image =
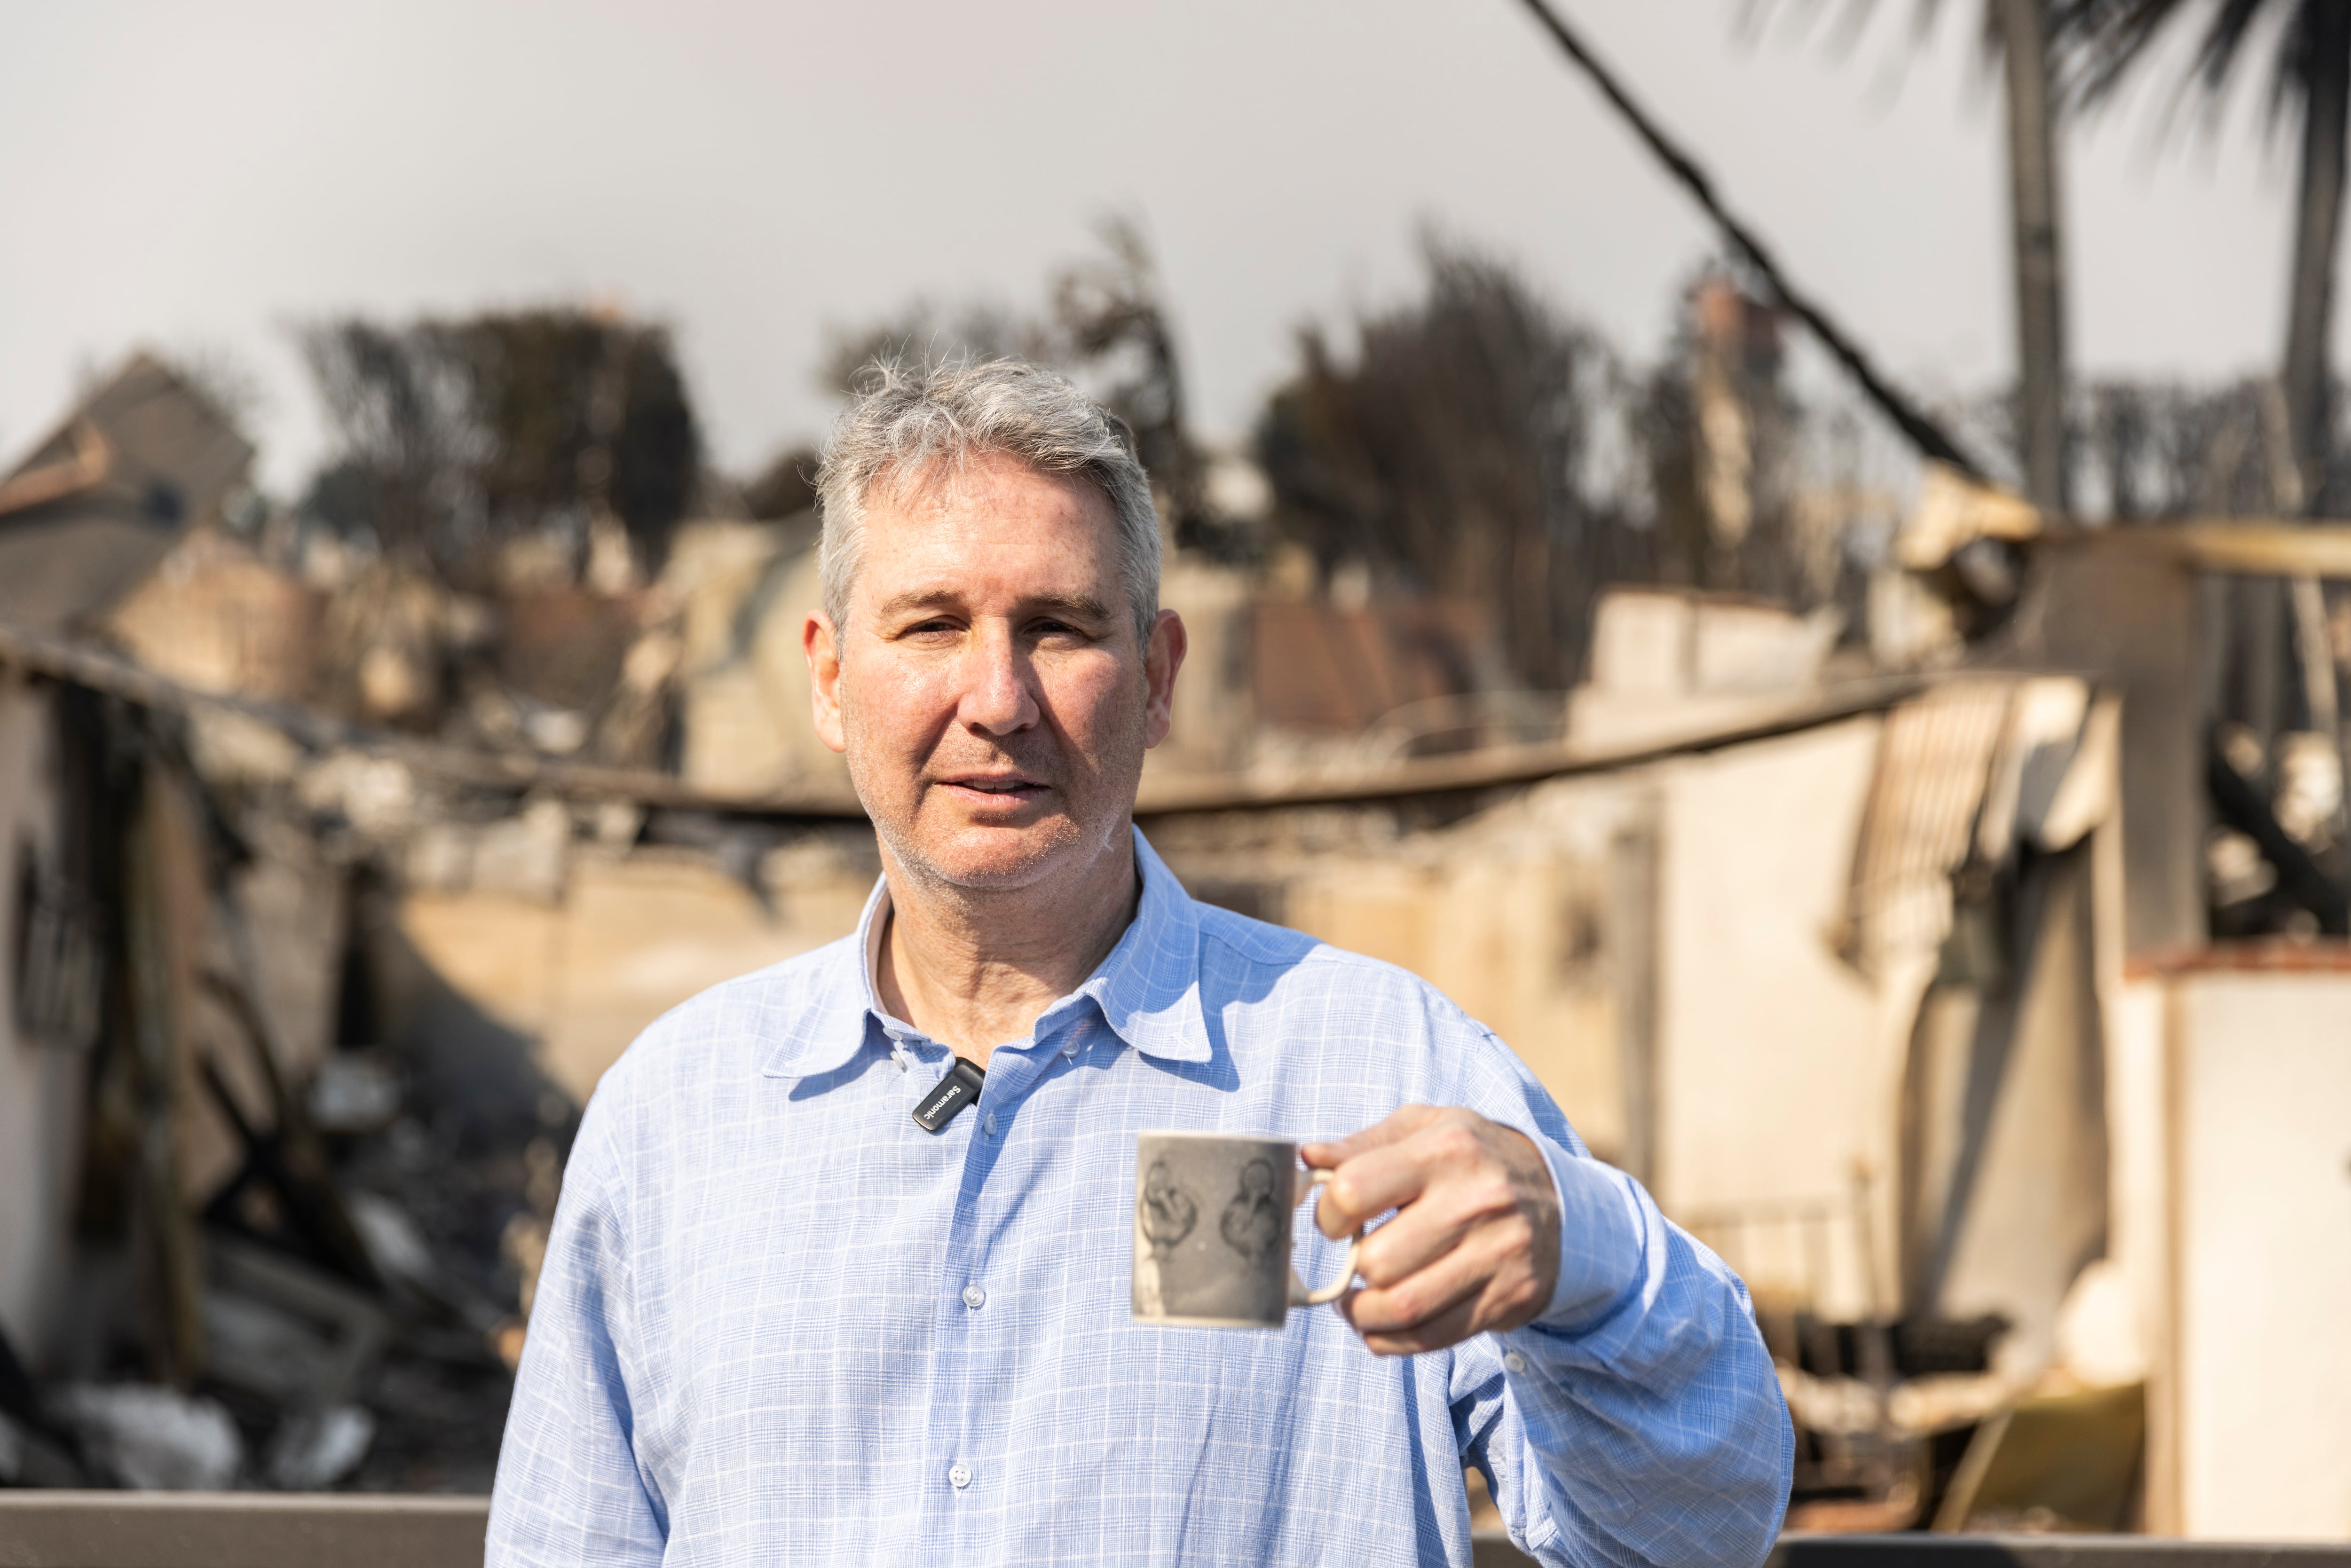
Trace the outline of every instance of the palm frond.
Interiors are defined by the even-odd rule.
[[[1878,0],[1742,0],[1739,12],[1738,30],[1754,37],[1779,16],[1793,16],[1797,30],[1809,30],[1825,11],[1834,15],[1831,50],[1840,56],[1850,52],[1880,9]],[[1909,47],[1923,49],[1935,32],[1947,0],[1909,0]],[[1988,67],[1998,62],[2001,45],[1997,6],[1987,3],[1980,9],[1978,34],[1983,61]]]
[[[2064,99],[2074,109],[2091,110],[2108,105],[2121,89],[2145,74],[2158,42],[2191,23],[2191,13],[2207,12],[2189,62],[2172,84],[2164,113],[2171,118],[2194,110],[2206,130],[2211,129],[2260,23],[2273,17],[2279,21],[2278,43],[2270,72],[2268,110],[2274,120],[2298,104],[2313,65],[2309,37],[2314,11],[2333,0],[2061,0],[2053,13],[2052,45]]]

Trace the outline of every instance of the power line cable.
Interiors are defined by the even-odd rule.
[[[1669,138],[1561,16],[1543,0],[1522,0],[1526,7],[1609,101],[1676,181],[1687,190],[1770,288],[1779,304],[1803,323],[1860,385],[1864,393],[1925,456],[1944,463],[1980,482],[1985,482],[1985,471],[1940,425],[1880,374],[1864,350],[1811,298],[1791,284],[1762,240],[1728,211],[1716,194],[1712,180],[1689,153]]]

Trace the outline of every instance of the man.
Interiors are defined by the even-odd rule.
[[[589,1563],[1467,1563],[1466,1462],[1486,1475],[1514,1541],[1548,1563],[1757,1563],[1776,1532],[1792,1458],[1789,1421],[1740,1282],[1622,1175],[1596,1163],[1515,1055],[1429,987],[1402,971],[1190,900],[1131,823],[1144,751],[1165,737],[1186,631],[1157,601],[1159,538],[1146,481],[1123,428],[1057,376],[1002,362],[884,373],[837,425],[821,470],[823,608],[804,627],[818,731],[846,758],[884,868],[855,936],[707,992],[657,1022],[603,1080],[577,1138],[538,1293],[491,1511],[492,1566]],[[1305,1277],[1329,1276],[1343,1237],[1393,1209],[1362,1244],[1356,1291],[1273,1332],[1138,1326],[1129,1316],[1136,1133],[1164,1128],[1293,1137],[1333,1178],[1296,1229]]]

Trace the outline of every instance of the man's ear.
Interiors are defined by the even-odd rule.
[[[809,612],[802,628],[803,653],[810,670],[813,723],[818,737],[835,753],[845,752],[845,737],[841,722],[839,687],[841,670],[838,636],[829,616],[821,610]]]
[[[1166,738],[1172,724],[1172,702],[1176,676],[1187,650],[1188,635],[1179,614],[1171,609],[1159,610],[1145,647],[1146,706],[1146,747],[1155,747]]]

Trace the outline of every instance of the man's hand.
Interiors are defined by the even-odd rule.
[[[1448,1347],[1478,1333],[1521,1327],[1549,1306],[1559,1278],[1560,1200],[1547,1163],[1529,1137],[1463,1109],[1407,1105],[1374,1126],[1337,1143],[1308,1145],[1302,1152],[1307,1166],[1334,1170],[1316,1207],[1316,1224],[1331,1239],[1343,1238],[1390,1207],[1400,1212],[1364,1239],[1356,1270],[1368,1284],[1335,1303],[1375,1354],[1406,1354]]]

